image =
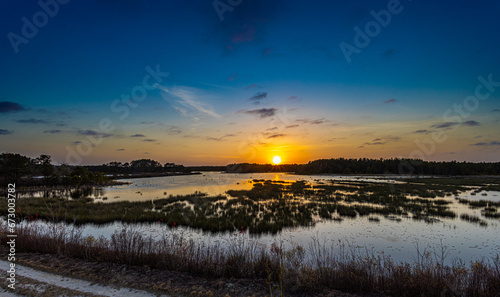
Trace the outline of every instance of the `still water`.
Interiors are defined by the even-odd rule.
[[[250,173],[242,174],[211,172],[206,172],[200,175],[195,175],[164,177],[129,179],[117,180],[123,182],[129,182],[132,184],[104,188],[94,197],[107,202],[124,201],[142,201],[156,199],[166,198],[170,195],[185,195],[197,192],[207,193],[209,196],[216,195],[225,195],[227,190],[249,190],[253,187],[252,180],[262,180],[285,181],[290,182],[301,180],[308,182],[335,180],[343,181],[354,180],[376,182],[392,183],[397,182],[389,176],[351,176],[329,175],[298,175],[286,173]]]
[[[184,227],[170,228],[162,224],[134,224],[134,228],[139,228],[145,235],[162,236],[173,232],[182,233],[188,238],[207,243],[213,243],[218,241],[230,243],[235,240],[242,239],[255,241],[263,247],[270,247],[272,243],[282,241],[284,245],[301,245],[306,249],[315,237],[323,244],[335,246],[346,245],[350,250],[361,253],[369,251],[375,254],[382,254],[400,262],[413,262],[417,256],[417,245],[420,253],[427,249],[440,259],[443,246],[447,252],[446,263],[451,264],[458,259],[466,262],[483,259],[487,261],[500,254],[499,219],[482,217],[480,209],[471,208],[465,204],[458,203],[456,199],[481,200],[500,202],[500,192],[484,191],[478,194],[471,190],[460,192],[453,196],[442,198],[450,202],[448,208],[457,214],[457,218],[440,218],[432,223],[414,220],[404,215],[396,217],[379,215],[373,216],[359,216],[338,221],[316,218],[313,226],[286,228],[277,234],[250,234],[242,232],[211,233]],[[319,175],[309,176],[279,173],[232,174],[213,172],[196,175],[121,180],[131,184],[104,188],[94,197],[98,202],[131,201],[145,201],[198,192],[206,193],[210,195],[225,195],[226,190],[250,190],[253,185],[252,180],[295,181],[300,179],[313,184],[328,183],[335,181],[365,181],[383,183],[389,187],[391,183],[399,183],[395,176],[357,176]],[[84,226],[84,234],[109,237],[113,232],[128,224],[114,223],[103,226]],[[464,214],[480,217],[485,224],[470,223],[459,218]]]

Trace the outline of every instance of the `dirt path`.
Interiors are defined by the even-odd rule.
[[[161,294],[163,295],[152,294],[146,291],[124,288],[118,288],[89,282],[84,280],[72,278],[51,273],[40,271],[16,263],[16,289],[13,291],[5,286],[5,281],[2,285],[2,289],[0,290],[1,296],[90,296],[117,296],[146,297],[159,296],[168,297],[171,295]],[[10,263],[0,259],[0,271],[8,271]]]

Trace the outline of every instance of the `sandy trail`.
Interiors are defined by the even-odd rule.
[[[111,296],[120,297],[124,296],[139,297],[159,296],[146,291],[126,288],[120,288],[102,285],[83,280],[63,276],[51,273],[36,270],[16,263],[16,287],[15,291],[7,288],[7,274],[6,272],[9,268],[10,262],[0,260],[0,267],[4,280],[0,289],[0,295],[8,297],[13,296],[86,296],[92,297],[97,296]],[[165,297],[170,297],[170,295],[159,295]]]

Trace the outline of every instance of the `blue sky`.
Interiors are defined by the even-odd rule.
[[[500,22],[498,18],[500,3],[496,1],[327,1],[134,1],[43,1],[6,1],[1,3],[0,33],[0,126],[1,150],[29,155],[50,154],[56,162],[91,164],[147,158],[190,165],[241,162],[268,162],[273,155],[281,155],[284,162],[300,163],[319,158],[342,157],[398,157],[421,156],[426,160],[499,161],[500,90],[488,90],[489,97],[470,107],[467,115],[450,120],[442,115],[473,94],[480,83],[478,76],[500,82]],[[391,17],[385,26],[379,24],[368,45],[346,59],[340,46],[343,42],[355,46],[356,27],[366,34],[366,25],[376,22],[373,13]],[[163,73],[157,85],[146,93],[143,100],[114,102],[142,87],[144,78],[152,73],[146,67]],[[23,17],[37,29],[35,36],[23,36]],[[109,120],[114,128],[106,132],[98,126],[103,119]],[[446,141],[434,141],[431,135],[441,132],[446,135]],[[433,141],[434,149],[427,151],[417,143]],[[42,9],[47,6],[51,16]]]

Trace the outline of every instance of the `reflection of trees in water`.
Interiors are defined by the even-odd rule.
[[[91,197],[92,198],[102,197],[104,195],[104,191],[102,188],[98,187],[79,187],[81,188],[71,189],[69,191],[69,197],[75,199]]]
[[[69,198],[73,199],[88,198],[97,198],[104,197],[105,193],[105,189],[101,187],[87,186],[80,187],[65,187],[53,188],[46,190],[33,191],[22,193],[19,198],[28,198],[32,197],[49,198],[63,198],[67,199]]]

